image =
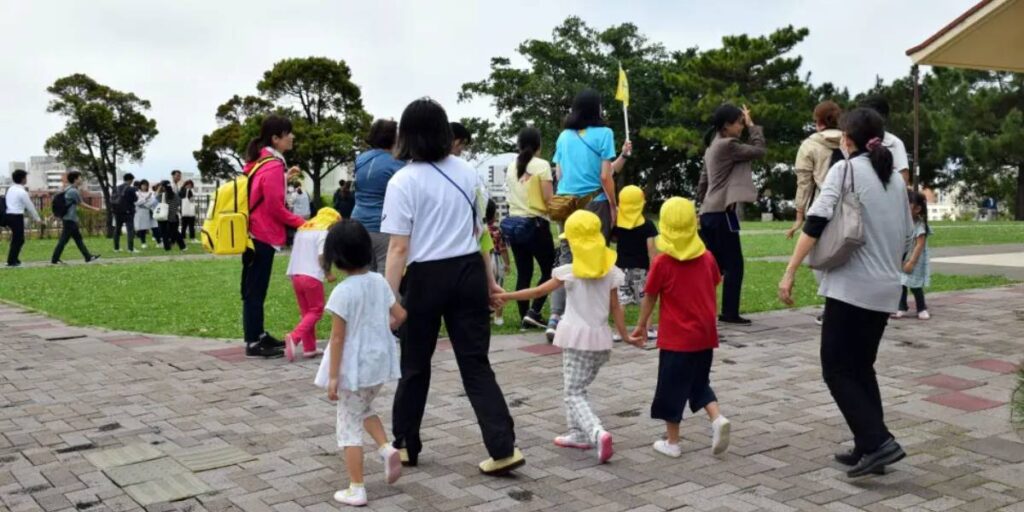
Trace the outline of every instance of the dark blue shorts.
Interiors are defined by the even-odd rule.
[[[694,414],[716,400],[716,396],[710,386],[710,371],[713,358],[713,348],[698,352],[684,352],[659,350],[659,366],[657,387],[651,409],[651,417],[671,423],[679,423],[682,419],[687,402]]]

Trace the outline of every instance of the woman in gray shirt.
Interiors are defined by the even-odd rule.
[[[896,310],[901,288],[900,273],[903,254],[909,249],[913,228],[903,179],[893,171],[891,153],[883,146],[884,122],[877,113],[869,109],[859,108],[843,116],[840,127],[843,132],[842,147],[849,156],[847,160],[837,163],[828,173],[820,194],[808,211],[807,221],[779,287],[779,299],[789,305],[793,304],[792,292],[798,267],[811,250],[832,217],[842,189],[853,190],[861,203],[864,242],[843,265],[820,273],[819,295],[826,297],[821,336],[821,358],[824,380],[854,436],[853,450],[834,455],[837,462],[853,467],[847,472],[850,478],[885,472],[884,467],[903,458],[905,454],[885,425],[881,398],[874,367],[879,345],[891,312]]]

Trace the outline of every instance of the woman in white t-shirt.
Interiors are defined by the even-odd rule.
[[[516,291],[529,288],[533,279],[535,259],[540,269],[539,283],[547,282],[551,277],[555,254],[550,222],[547,216],[547,203],[553,195],[553,178],[550,163],[535,156],[541,150],[541,134],[535,127],[528,127],[521,130],[518,136],[519,154],[515,162],[510,163],[506,171],[506,197],[509,208],[509,215],[501,224],[502,233],[509,242],[515,261],[517,273]],[[546,322],[540,315],[546,296],[534,300],[531,307],[530,301],[517,301],[522,328],[546,328]]]
[[[393,411],[394,447],[401,449],[405,465],[416,465],[422,446],[420,430],[430,383],[431,362],[443,318],[451,341],[466,392],[476,415],[490,458],[479,465],[485,474],[504,474],[524,464],[525,460],[515,445],[513,421],[488,359],[490,336],[490,296],[502,291],[487,272],[478,240],[483,232],[480,220],[486,197],[475,169],[463,160],[449,155],[453,136],[446,113],[439,104],[427,98],[411,102],[400,119],[395,158],[408,162],[387,184],[380,231],[390,236],[385,275],[396,296],[401,296],[408,315],[407,323],[401,334],[401,378],[396,393]]]

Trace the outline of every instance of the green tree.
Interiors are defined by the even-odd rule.
[[[155,120],[145,116],[152,104],[132,93],[119,91],[97,82],[85,74],[73,74],[57,80],[46,90],[53,96],[46,111],[64,117],[64,127],[45,141],[45,150],[69,167],[79,170],[99,183],[105,204],[109,204],[112,188],[117,185],[117,166],[124,161],[142,162],[146,147],[158,133]],[[110,228],[112,212],[108,208],[106,225]]]
[[[244,154],[246,145],[250,139],[258,134],[259,126],[258,121],[273,110],[273,104],[265,99],[254,96],[243,97],[235,95],[225,103],[219,106],[215,116],[219,127],[209,134],[203,136],[201,148],[193,153],[198,168],[203,177],[208,181],[227,179],[237,174],[245,162]]]

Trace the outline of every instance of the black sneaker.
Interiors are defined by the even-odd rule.
[[[742,325],[744,326],[753,324],[751,320],[744,318],[740,316],[731,317],[727,317],[720,315],[718,318],[719,323],[723,323],[737,325]]]
[[[860,461],[862,457],[862,454],[854,448],[847,451],[836,453],[833,456],[835,461],[843,465],[852,467],[857,465]],[[872,474],[880,475],[884,475],[886,472],[884,465],[874,470]]]
[[[863,455],[857,465],[847,472],[848,478],[855,478],[871,474],[876,474],[880,470],[884,470],[885,466],[892,464],[903,459],[906,455],[902,448],[894,439],[890,438],[877,449],[874,452]]]
[[[65,262],[61,260],[56,260],[58,261],[51,261],[51,265],[58,266],[62,265],[66,265],[66,263]]]
[[[547,326],[547,322],[541,317],[540,313],[531,310],[527,312],[527,314],[522,320],[522,326],[526,328],[545,329]]]
[[[260,341],[259,343],[270,347],[279,349],[283,350],[285,346],[284,342],[275,338],[267,333],[265,333],[260,337]]]
[[[254,343],[247,343],[246,346],[245,354],[247,358],[262,358],[266,359],[283,357],[284,353],[282,349],[269,346],[261,342]]]
[[[17,268],[22,266],[22,264],[20,263],[10,263],[12,264],[7,264],[7,267],[10,268]]]
[[[100,259],[101,257],[101,255],[97,254],[89,257],[86,261],[88,263],[90,263]]]

